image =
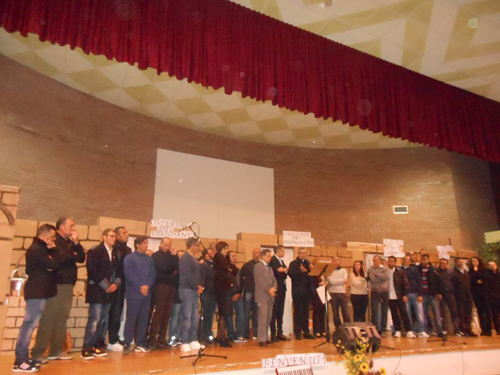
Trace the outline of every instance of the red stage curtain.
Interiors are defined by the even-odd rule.
[[[256,100],[271,100],[275,105],[325,118],[329,118],[394,137],[449,150],[486,160],[500,162],[500,103],[479,96],[450,86],[273,19],[225,0],[0,0],[0,24],[9,32],[36,33],[42,41],[82,48],[85,53],[91,53],[131,64],[137,64],[140,69],[151,67],[176,77],[216,88],[224,87],[226,93],[237,91]]]

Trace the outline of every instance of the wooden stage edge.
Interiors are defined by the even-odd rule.
[[[324,345],[315,349],[314,346],[321,343],[322,339],[316,339],[276,343],[264,348],[259,347],[256,340],[252,340],[247,343],[235,343],[232,348],[224,348],[209,346],[205,349],[205,354],[226,355],[228,360],[204,357],[198,361],[196,368],[192,367],[192,358],[179,359],[181,355],[196,354],[196,350],[190,353],[181,353],[179,346],[169,350],[155,351],[148,353],[132,353],[126,357],[119,353],[113,352],[104,358],[96,358],[91,361],[81,360],[79,352],[74,352],[74,359],[69,361],[55,361],[43,366],[39,373],[53,375],[116,374],[151,374],[160,375],[206,373],[261,368],[262,364],[261,360],[265,358],[273,358],[279,354],[289,354],[322,352],[326,354],[328,362],[342,361],[342,358],[333,345]],[[500,336],[494,334],[492,337],[465,338],[450,336],[448,341],[443,346],[441,341],[429,342],[425,339],[387,338],[382,340],[382,345],[396,348],[393,350],[381,347],[374,357],[375,365],[378,358],[387,357],[444,353],[448,352],[485,350],[500,349]],[[0,374],[6,374],[11,373],[14,358],[13,354],[0,356]]]

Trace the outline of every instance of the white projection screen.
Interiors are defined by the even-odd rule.
[[[201,228],[200,237],[208,237],[224,239],[236,239],[236,234],[240,232],[267,234],[275,234],[274,193],[274,169],[255,166],[166,150],[158,149],[157,154],[156,179],[154,200],[153,219],[173,220],[186,224],[193,221],[198,222]]]

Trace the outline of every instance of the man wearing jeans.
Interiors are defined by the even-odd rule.
[[[368,269],[368,274],[371,290],[371,304],[372,322],[377,328],[382,337],[387,337],[386,333],[389,303],[389,282],[390,274],[389,270],[381,265],[381,257],[376,254],[373,258],[373,266]],[[378,326],[379,318],[379,309],[382,314],[380,321],[380,326]]]
[[[89,250],[87,254],[87,266],[88,280],[86,294],[86,302],[89,303],[88,317],[81,356],[85,360],[91,360],[95,357],[100,357],[108,355],[105,351],[97,346],[105,334],[109,317],[110,301],[110,295],[117,292],[118,288],[122,283],[119,272],[120,264],[120,259],[117,255],[116,249],[113,249],[116,239],[115,231],[111,229],[105,229],[102,237],[103,241],[97,246]]]
[[[245,315],[245,327],[244,338],[248,340],[250,337],[250,319],[252,319],[252,325],[253,337],[257,339],[258,325],[258,308],[255,299],[255,283],[253,270],[254,266],[260,262],[261,251],[258,247],[252,250],[252,259],[243,265],[240,271],[240,280],[242,284],[243,292],[243,300]]]
[[[413,322],[413,330],[417,333],[419,338],[427,339],[429,336],[424,330],[424,318],[422,302],[423,300],[423,296],[421,276],[417,266],[412,263],[412,258],[410,254],[406,254],[404,258],[402,268],[406,273],[409,284],[409,289],[407,305],[407,309],[410,320],[412,320],[412,314],[417,318]]]
[[[331,260],[335,268],[331,275],[327,276],[328,287],[328,291],[331,297],[331,303],[335,328],[339,327],[341,323],[339,308],[341,311],[344,324],[350,322],[350,319],[348,309],[348,300],[346,294],[346,287],[348,275],[346,270],[340,267],[340,258],[336,256]]]
[[[198,326],[198,297],[202,292],[202,282],[201,269],[196,257],[200,252],[198,239],[190,237],[187,241],[187,251],[179,261],[179,274],[180,278],[179,287],[179,294],[181,301],[180,320],[181,328],[180,332],[182,344],[181,349],[182,352],[188,352],[192,350],[199,350],[200,344],[196,337]]]
[[[425,327],[429,334],[432,330],[432,325],[429,318],[428,311],[429,307],[431,307],[433,312],[434,318],[435,328],[439,337],[443,337],[443,333],[440,309],[441,291],[442,289],[441,280],[435,268],[431,265],[429,255],[425,254],[421,256],[421,263],[418,267],[422,278],[423,298],[423,307],[425,322]]]
[[[50,345],[48,360],[70,360],[74,357],[68,354],[63,351],[63,345],[66,339],[67,329],[66,325],[70,314],[73,298],[73,288],[77,279],[77,267],[76,263],[85,263],[85,252],[82,246],[79,242],[79,236],[76,230],[75,222],[70,218],[66,217],[62,217],[57,220],[56,227],[56,235],[55,244],[58,251],[62,252],[66,255],[65,259],[57,271],[56,279],[57,285],[57,295],[48,301],[44,312],[40,321],[36,337],[35,345],[32,351],[32,357],[43,362],[48,361],[42,356]]]
[[[240,271],[236,265],[237,257],[235,251],[229,251],[226,257],[228,258],[230,267],[232,272],[235,277],[235,283],[233,287],[232,306],[236,318],[236,322],[234,324],[233,312],[225,316],[227,333],[229,341],[242,342],[248,342],[244,337],[245,323],[245,316],[242,296],[242,289],[241,284]]]
[[[57,250],[54,243],[55,240],[56,230],[54,226],[48,224],[44,224],[38,228],[37,235],[33,240],[33,242],[26,252],[26,272],[29,277],[26,283],[24,291],[26,303],[25,315],[18,334],[15,350],[16,359],[13,368],[13,372],[34,372],[38,371],[40,363],[29,358],[29,346],[32,334],[44,311],[48,300],[56,295],[57,291],[57,287],[55,277],[55,271],[61,264],[65,260],[66,254]]]

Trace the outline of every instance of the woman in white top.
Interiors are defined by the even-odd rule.
[[[353,270],[350,274],[351,296],[351,301],[353,308],[354,322],[362,322],[366,321],[366,312],[368,304],[368,296],[367,283],[366,276],[362,261],[356,260],[353,265]]]

